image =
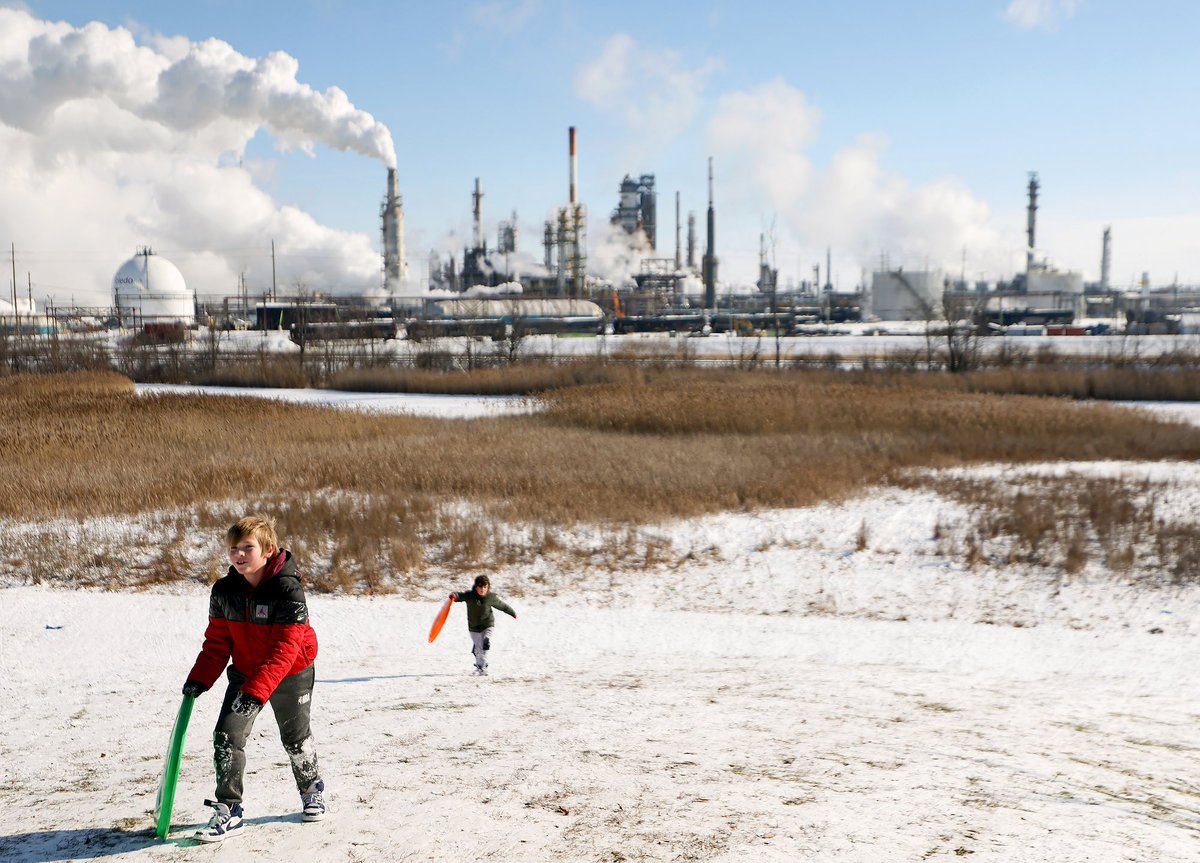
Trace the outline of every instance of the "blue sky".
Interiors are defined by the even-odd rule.
[[[659,256],[674,255],[674,196],[704,224],[707,158],[714,157],[721,277],[746,284],[755,280],[760,234],[768,233],[782,280],[808,278],[830,247],[836,283],[847,290],[882,260],[912,269],[937,266],[973,278],[1004,278],[1023,265],[1025,188],[1029,170],[1041,176],[1037,253],[1058,266],[1098,278],[1102,227],[1113,227],[1113,282],[1127,286],[1147,271],[1155,284],[1200,282],[1200,123],[1197,100],[1200,3],[1100,0],[927,0],[923,2],[551,2],[547,0],[460,2],[40,2],[17,4],[30,39],[0,35],[0,56],[11,62],[55,21],[76,29],[98,20],[104,31],[81,50],[120,57],[135,44],[161,59],[131,64],[153,71],[208,40],[219,40],[245,65],[282,51],[297,61],[293,82],[322,96],[332,87],[391,133],[404,203],[409,264],[418,288],[429,249],[457,249],[469,235],[473,181],[483,178],[485,234],[494,245],[496,221],[518,213],[522,250],[540,260],[541,224],[568,197],[567,127],[579,129],[580,196],[588,208],[596,267],[633,267],[601,233],[625,174],[655,173],[659,195]],[[177,262],[201,292],[221,293],[243,273],[255,285],[264,279],[263,248],[274,237],[295,280],[353,288],[379,267],[378,206],[385,189],[381,157],[339,148],[336,131],[305,136],[302,118],[249,118],[165,132],[160,153],[129,162],[131,123],[109,110],[113,96],[62,85],[57,77],[40,89],[87,121],[33,120],[0,99],[0,141],[28,158],[28,170],[0,169],[0,239],[17,246],[17,266],[48,294],[99,294],[134,244],[150,243]],[[143,86],[122,59],[97,68],[131,94]],[[20,63],[6,62],[1,85],[22,88]],[[104,230],[92,220],[98,201],[107,201]],[[37,74],[70,77],[58,60]],[[237,235],[220,212],[237,210]]]

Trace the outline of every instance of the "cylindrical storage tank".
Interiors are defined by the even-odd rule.
[[[1071,309],[1078,316],[1085,315],[1086,307],[1082,274],[1076,271],[1043,270],[1030,272],[1027,277],[1026,288],[1026,300],[1031,308]]]
[[[872,280],[871,298],[872,314],[880,320],[902,320],[917,321],[936,320],[940,315],[943,290],[943,275],[937,271],[897,271],[874,272]]]
[[[1030,272],[1027,277],[1027,293],[1034,294],[1082,294],[1084,290],[1082,273],[1075,271],[1044,270]]]
[[[140,248],[133,257],[120,266],[113,278],[113,290],[114,302],[123,325],[128,326],[159,325],[193,325],[195,320],[195,304],[193,292],[188,288],[180,270],[168,260],[155,254],[148,248]]]

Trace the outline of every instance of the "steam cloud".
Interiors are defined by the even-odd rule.
[[[959,180],[948,178],[917,186],[882,167],[886,141],[880,136],[864,135],[837,150],[825,166],[814,165],[809,153],[818,136],[822,116],[801,91],[780,78],[717,97],[707,118],[708,152],[716,157],[718,170],[718,251],[721,279],[751,281],[758,270],[759,240],[743,227],[773,219],[771,245],[783,252],[782,270],[793,270],[797,262],[824,261],[826,246],[832,246],[844,288],[852,288],[862,269],[877,268],[884,252],[892,266],[957,270],[966,247],[973,272],[985,271],[994,276],[1010,271],[1011,249],[988,207]],[[576,73],[575,92],[580,98],[620,120],[636,139],[659,145],[682,135],[707,104],[704,89],[718,63],[707,58],[689,68],[679,55],[642,46],[627,34],[616,34]],[[629,268],[619,256],[605,255],[605,238],[600,238],[601,248],[588,256],[617,275]],[[652,106],[644,111],[628,106]]]
[[[37,300],[48,293],[60,304],[108,305],[112,272],[139,245],[148,243],[172,258],[199,293],[232,293],[242,272],[257,290],[270,280],[270,240],[283,263],[280,284],[365,293],[379,285],[380,260],[366,236],[327,228],[297,208],[278,205],[254,183],[269,167],[245,163],[246,146],[261,129],[272,135],[280,149],[312,153],[317,145],[360,154],[394,167],[397,159],[389,130],[334,86],[321,93],[297,80],[298,61],[279,51],[258,59],[244,57],[223,41],[152,37],[138,41],[130,31],[94,22],[81,27],[41,20],[20,9],[0,8],[0,149],[7,155],[0,169],[5,206],[0,216],[0,231],[17,245],[17,269],[30,269]]]
[[[944,268],[953,272],[965,248],[971,259],[971,271],[1004,272],[1011,247],[995,224],[989,207],[957,179],[946,178],[915,187],[881,165],[886,139],[866,134],[835,153],[826,167],[816,168],[805,151],[815,138],[821,117],[799,90],[778,79],[749,90],[722,95],[709,122],[709,139],[722,165],[729,165],[726,187],[745,190],[733,206],[746,212],[743,219],[764,208],[776,214],[780,241],[808,252],[816,261],[827,244],[841,256],[835,263],[853,280],[861,269],[878,268],[881,252],[888,255],[890,266],[903,265],[911,269]]]

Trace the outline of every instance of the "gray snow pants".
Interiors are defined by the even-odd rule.
[[[485,630],[478,632],[470,631],[470,635],[473,643],[473,648],[472,652],[475,658],[475,667],[478,669],[486,669],[488,664],[487,658],[490,647],[490,639],[494,628],[490,627]]]
[[[305,791],[320,778],[316,752],[312,741],[310,725],[311,700],[315,677],[315,667],[311,666],[303,671],[285,678],[269,699],[284,747],[289,757],[293,774],[298,790]],[[232,712],[231,704],[247,678],[231,666],[227,669],[228,685],[213,735],[216,778],[216,801],[231,806],[242,803],[245,762],[245,745],[257,715],[246,717]]]

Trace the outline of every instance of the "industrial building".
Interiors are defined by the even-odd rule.
[[[655,178],[653,174],[644,174],[635,180],[627,174],[621,182],[619,192],[619,202],[611,217],[611,223],[620,227],[630,236],[639,234],[645,238],[650,252],[654,252],[657,246],[656,205]]]
[[[456,336],[486,337],[495,339],[547,333],[584,333],[597,334],[603,331],[606,316],[604,311],[597,303],[575,298],[473,298],[430,300],[423,315],[407,323],[407,337],[416,341],[439,337]]]

